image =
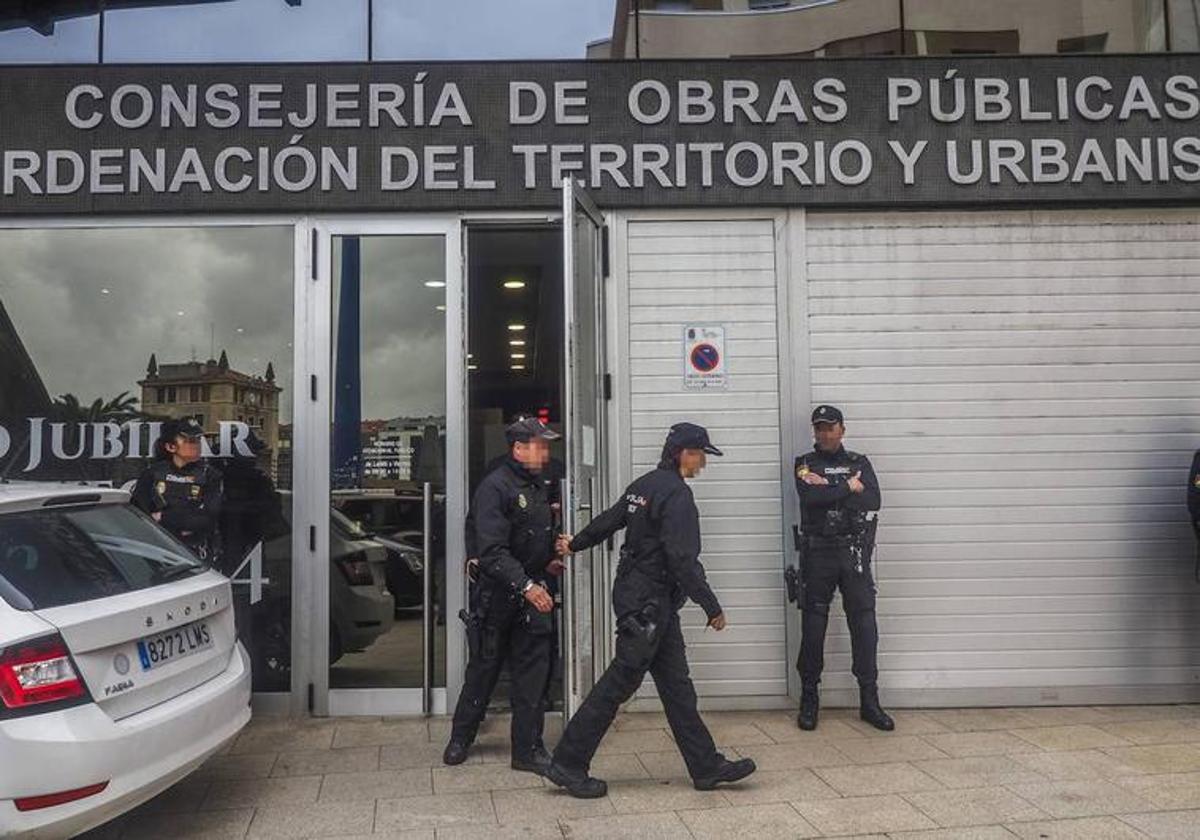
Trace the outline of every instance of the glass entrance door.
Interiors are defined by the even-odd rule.
[[[327,502],[325,518],[314,530],[320,569],[314,571],[314,588],[327,636],[314,633],[316,714],[425,714],[445,712],[447,649],[461,649],[461,625],[455,619],[462,595],[447,590],[447,557],[461,556],[463,537],[446,523],[460,521],[463,502],[463,381],[460,249],[457,223],[434,220],[401,224],[341,222],[317,225],[316,260],[318,268],[316,306],[329,317],[319,331],[327,346],[313,350],[326,374],[314,383],[319,415],[327,419],[328,467],[318,479]]]
[[[604,484],[604,311],[602,288],[604,258],[603,217],[588,196],[570,178],[563,182],[564,334],[564,426],[566,434],[566,475],[562,496],[564,526],[568,533],[578,533],[608,501],[607,489]],[[605,666],[606,641],[611,637],[607,593],[609,577],[608,553],[604,544],[574,555],[565,573],[563,603],[564,715],[570,718]]]

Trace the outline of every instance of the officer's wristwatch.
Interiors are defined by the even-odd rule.
[[[521,594],[526,594],[536,585],[534,580],[529,579],[526,583],[521,590]]]

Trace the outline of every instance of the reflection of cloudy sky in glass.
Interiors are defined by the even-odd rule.
[[[445,239],[433,236],[374,236],[361,239],[361,340],[362,416],[364,420],[403,417],[442,416],[445,411],[445,340],[444,313],[434,307],[445,302],[445,288],[427,288],[425,282],[445,280]],[[335,266],[340,266],[340,249],[335,248]]]
[[[205,359],[226,349],[233,370],[262,376],[271,361],[281,393],[281,422],[291,421],[293,298],[293,230],[289,227],[249,228],[191,228],[0,231],[0,297],[51,396],[73,392],[85,405],[98,397],[108,400],[125,390],[140,398],[137,381],[144,377],[150,353],[156,354],[159,365]]]

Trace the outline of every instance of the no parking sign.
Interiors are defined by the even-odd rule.
[[[686,389],[726,389],[725,327],[721,326],[701,325],[687,325],[684,330],[684,385]]]

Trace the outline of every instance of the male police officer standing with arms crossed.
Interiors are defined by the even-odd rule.
[[[475,536],[480,557],[477,600],[468,633],[471,644],[464,686],[454,715],[451,736],[443,757],[445,764],[458,765],[466,759],[502,665],[507,660],[512,681],[512,768],[542,774],[549,765],[549,756],[541,745],[543,696],[550,669],[554,601],[544,585],[547,564],[555,557],[555,529],[547,487],[539,476],[549,462],[549,442],[560,437],[535,418],[525,418],[506,427],[510,456],[479,483],[472,505]]]
[[[797,726],[806,731],[817,727],[819,707],[818,687],[824,663],[823,651],[829,611],[835,589],[840,589],[851,635],[852,669],[860,688],[860,718],[884,732],[894,729],[893,719],[881,708],[878,698],[876,652],[878,637],[875,610],[875,587],[870,565],[874,541],[874,520],[866,515],[881,509],[880,488],[873,469],[866,456],[843,449],[844,421],[841,410],[822,404],[812,414],[815,449],[795,459],[795,474],[801,514],[800,560],[802,636],[798,665],[803,689]]]
[[[720,632],[726,625],[725,616],[699,562],[700,544],[699,516],[693,496],[684,479],[695,477],[706,464],[706,454],[721,455],[702,427],[681,422],[670,429],[658,467],[634,481],[617,504],[598,516],[578,536],[560,538],[560,553],[584,550],[601,542],[622,528],[627,530],[613,589],[613,606],[618,620],[615,658],[566,727],[546,777],[578,798],[597,798],[606,795],[607,783],[588,775],[591,760],[620,705],[632,697],[648,670],[654,679],[674,737],[697,789],[709,791],[719,784],[738,781],[756,770],[753,760],[729,761],[716,751],[712,737],[698,714],[696,694],[689,675],[678,610],[689,597],[706,612],[708,626]]]

